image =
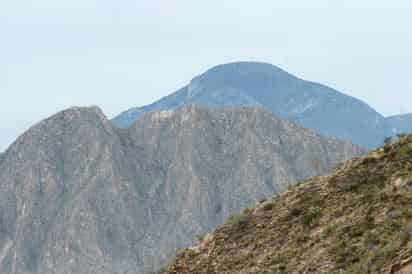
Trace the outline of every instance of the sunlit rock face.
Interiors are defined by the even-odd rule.
[[[81,274],[144,273],[160,267],[173,257],[177,249],[194,243],[196,236],[204,234],[222,223],[228,216],[261,199],[282,191],[298,180],[329,171],[340,162],[363,152],[350,143],[322,137],[287,121],[275,118],[272,114],[259,109],[249,108],[210,110],[191,105],[182,108],[145,114],[127,129],[118,129],[96,108],[71,108],[37,124],[18,139],[0,159],[0,274]]]

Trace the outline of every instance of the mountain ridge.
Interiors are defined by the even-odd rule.
[[[242,106],[261,107],[279,117],[290,120],[325,136],[350,140],[354,143],[365,148],[377,147],[383,143],[383,139],[389,135],[394,135],[387,125],[386,118],[362,101],[325,85],[301,79],[275,66],[266,63],[246,62],[238,62],[216,66],[194,78],[188,85],[169,95],[149,105],[138,108],[132,108],[115,117],[112,121],[117,127],[126,127],[146,112],[165,109],[173,109],[180,106],[193,103],[212,108],[219,108],[229,106]]]
[[[11,274],[42,274],[137,273],[144,273],[160,267],[180,248],[193,243],[197,235],[205,233],[223,222],[227,216],[261,199],[283,190],[298,180],[325,172],[342,161],[361,154],[362,150],[348,142],[325,138],[260,109],[240,108],[213,110],[192,105],[173,110],[147,113],[127,129],[116,129],[98,108],[73,108],[60,112],[37,124],[16,140],[6,153],[0,165],[0,273]]]

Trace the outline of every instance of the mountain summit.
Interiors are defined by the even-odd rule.
[[[127,127],[145,112],[163,109],[173,109],[180,106],[194,103],[209,107],[217,108],[231,106],[244,106],[261,107],[280,117],[296,122],[304,127],[314,130],[323,135],[349,140],[364,147],[371,147],[379,145],[383,140],[384,133],[380,133],[384,117],[361,101],[323,85],[302,80],[273,65],[262,63],[243,62],[216,66],[205,73],[193,79],[190,84],[176,92],[148,106],[131,109],[113,119],[114,124],[121,127]]]
[[[114,124],[119,127],[127,127],[144,113],[151,111],[173,109],[183,105],[194,104],[215,108],[231,106],[246,106],[263,108],[277,116],[293,121],[304,127],[326,136],[330,136],[348,140],[365,148],[377,147],[382,144],[385,137],[393,134],[392,128],[388,127],[385,117],[380,114],[365,103],[326,86],[300,79],[273,65],[263,63],[242,62],[222,65],[213,68],[192,80],[189,84],[178,91],[148,106],[130,109],[113,119]],[[404,122],[396,128],[403,129]]]

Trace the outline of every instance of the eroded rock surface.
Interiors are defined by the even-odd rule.
[[[213,111],[189,105],[181,109],[146,114],[128,129],[115,129],[98,108],[74,108],[61,112],[31,128],[8,149],[0,162],[0,274],[82,274],[143,273],[160,267],[172,257],[177,249],[192,244],[197,235],[201,235],[221,224],[231,214],[263,198],[282,191],[298,180],[326,172],[342,161],[362,153],[360,149],[346,142],[324,138],[261,110],[248,108]]]

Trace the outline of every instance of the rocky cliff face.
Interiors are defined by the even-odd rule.
[[[219,273],[223,274],[270,273],[320,273],[399,274],[412,273],[412,202],[412,136],[402,136],[397,143],[385,147],[371,152],[367,156],[349,161],[334,172],[326,176],[320,176],[299,184],[280,196],[261,202],[239,214],[233,216],[213,233],[208,234],[199,245],[183,251],[165,272],[171,274],[184,274]]]
[[[128,129],[115,129],[98,108],[73,108],[62,112],[36,125],[23,135],[6,151],[0,164],[0,274],[81,274],[144,273],[160,266],[168,260],[177,249],[193,243],[197,235],[203,234],[220,224],[231,214],[266,197],[284,190],[296,181],[328,171],[340,162],[360,154],[361,150],[346,142],[324,138],[261,110],[248,108],[213,111],[193,106],[189,106],[172,111],[163,111],[146,114]]]
[[[384,138],[393,134],[391,129],[387,127],[385,117],[363,102],[326,86],[300,79],[270,64],[247,62],[241,62],[217,66],[193,79],[189,84],[178,91],[150,105],[139,108],[132,108],[113,119],[114,124],[120,127],[127,127],[142,115],[148,111],[174,109],[180,106],[194,103],[213,108],[220,108],[230,106],[240,106],[261,107],[277,116],[290,120],[325,136],[330,136],[348,140],[355,144],[360,145],[366,148],[377,147],[383,143]],[[400,128],[406,123],[402,122]]]

